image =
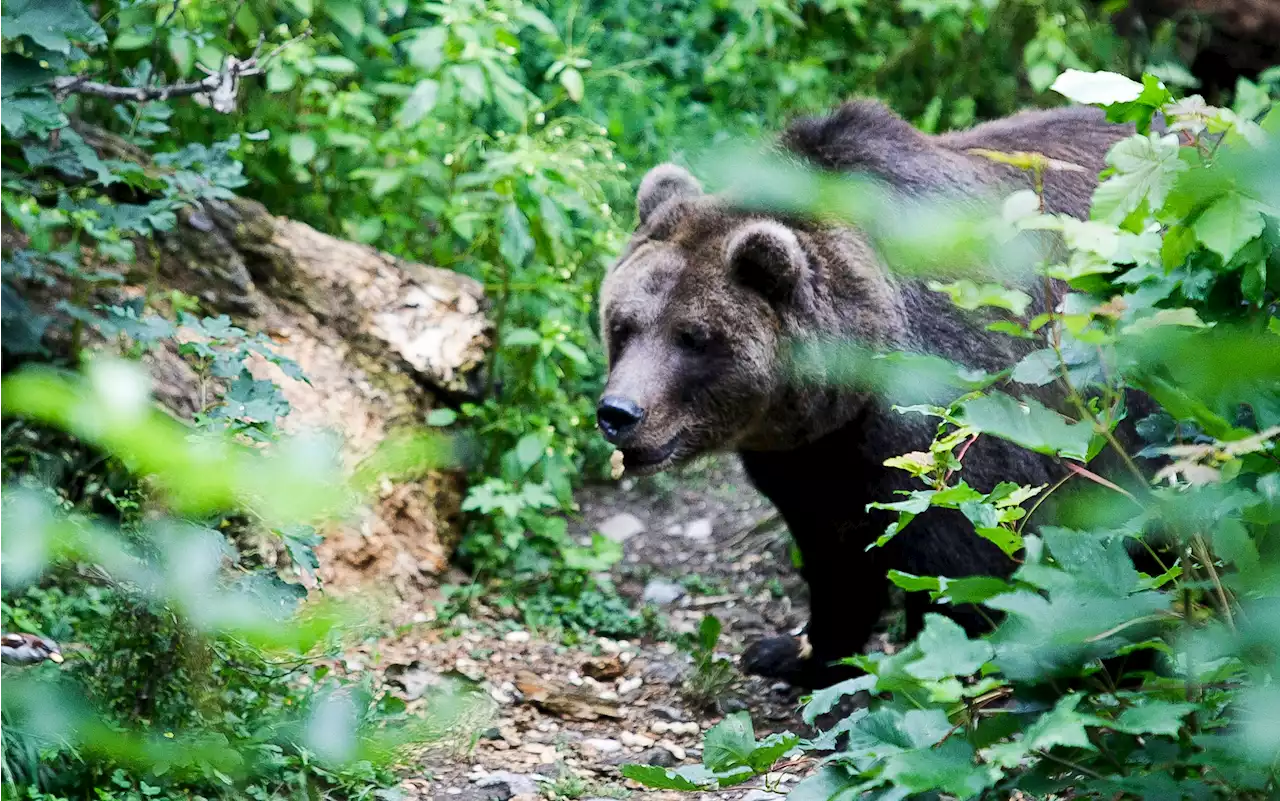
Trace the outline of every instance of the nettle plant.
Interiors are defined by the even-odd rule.
[[[1273,109],[1259,124],[1193,97],[1177,101],[1157,79],[1068,71],[1053,86],[1072,100],[1104,106],[1110,119],[1135,122],[1138,132],[1113,146],[1087,222],[1043,212],[1035,192],[1019,192],[1004,204],[1004,221],[1020,231],[1056,232],[1066,247],[1038,267],[1043,278],[1065,281],[1072,289],[1052,311],[1020,323],[996,322],[996,331],[1041,340],[1045,346],[947,406],[900,408],[940,421],[932,448],[889,460],[920,481],[920,488],[873,505],[899,513],[875,548],[910,528],[912,517],[933,506],[958,510],[1019,564],[1010,579],[927,577],[894,572],[888,577],[906,592],[926,592],[939,604],[975,604],[1002,616],[993,633],[974,640],[946,616],[929,614],[919,638],[896,651],[849,658],[864,674],[812,695],[803,712],[808,724],[828,719],[846,697],[865,692],[868,704],[775,754],[741,732],[744,722],[730,719],[708,734],[705,764],[691,770],[628,769],[649,786],[691,790],[739,783],[791,765],[821,763],[816,773],[791,790],[792,799],[1006,797],[1015,790],[1034,797],[1119,798],[1271,798],[1280,786],[1275,760],[1280,751],[1280,615],[1280,320],[1276,317],[1280,286],[1280,111]],[[1052,486],[1001,484],[985,494],[964,482],[964,452],[974,437],[996,436],[1062,459],[1067,476]],[[1164,410],[1135,422],[1147,446],[1125,453],[1114,433],[1130,389],[1148,393]],[[1030,298],[1004,286],[937,285],[968,305],[1025,308]],[[1016,393],[1055,382],[1066,390],[1075,413],[1065,416]],[[1104,448],[1116,452],[1126,474],[1121,487],[1087,466]],[[1045,167],[1036,154],[992,154],[1035,171]],[[1154,575],[1136,569],[1133,551],[1149,554]],[[1040,505],[1052,497],[1059,520],[1048,520]],[[736,732],[732,752],[710,746]],[[1010,394],[991,388],[999,377]]]

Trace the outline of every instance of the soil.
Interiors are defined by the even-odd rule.
[[[389,691],[408,701],[410,709],[429,704],[430,688],[449,682],[472,683],[485,695],[488,718],[476,725],[481,735],[423,751],[400,786],[405,798],[480,801],[621,797],[639,792],[646,798],[680,797],[678,793],[648,791],[620,776],[620,764],[635,763],[672,767],[699,763],[703,733],[732,711],[749,710],[759,737],[783,729],[805,734],[799,714],[800,694],[787,685],[732,672],[728,681],[711,685],[671,639],[634,641],[595,638],[572,645],[520,627],[509,611],[478,605],[465,620],[436,623],[424,605],[417,602],[392,616],[406,622],[395,635],[358,646],[336,668],[352,675],[373,670]],[[595,530],[622,542],[625,556],[610,572],[616,586],[638,609],[648,601],[669,633],[695,633],[704,615],[713,614],[724,626],[716,651],[735,664],[745,645],[758,638],[797,629],[806,619],[806,590],[791,562],[789,537],[768,502],[751,488],[734,458],[698,462],[675,474],[588,486],[578,495],[582,513],[572,530],[583,541]],[[778,796],[765,790],[785,790],[817,766],[804,760],[773,775],[715,795],[721,799],[759,801]]]

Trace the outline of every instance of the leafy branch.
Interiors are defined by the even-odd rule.
[[[202,80],[153,86],[121,86],[89,80],[89,75],[62,76],[53,81],[53,94],[60,101],[73,94],[90,95],[117,101],[128,101],[143,103],[187,96],[205,96],[215,111],[225,114],[235,112],[241,79],[262,74],[267,64],[287,48],[312,35],[309,29],[279,45],[264,55],[261,51],[265,42],[265,34],[261,35],[253,52],[245,59],[227,56],[220,69],[214,70],[198,62],[195,66],[207,75]]]

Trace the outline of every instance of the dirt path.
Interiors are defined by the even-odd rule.
[[[702,733],[728,712],[749,709],[759,733],[785,729],[799,731],[798,694],[786,686],[730,672],[726,681],[694,669],[691,658],[670,642],[597,639],[573,646],[547,641],[483,606],[462,624],[455,620],[450,629],[427,622],[351,652],[341,670],[375,670],[412,709],[432,687],[459,677],[476,682],[493,701],[494,719],[475,746],[429,752],[402,785],[406,798],[502,801],[513,797],[580,798],[622,797],[639,787],[620,778],[618,765],[637,762],[671,767],[699,762]],[[581,538],[596,530],[624,544],[624,558],[611,572],[616,586],[637,608],[648,603],[671,632],[694,633],[704,615],[713,614],[724,626],[716,652],[735,662],[747,642],[799,626],[805,617],[803,584],[790,565],[789,540],[768,504],[748,485],[735,460],[725,459],[692,465],[680,474],[587,487],[580,495],[583,520],[573,528]],[[717,798],[760,800],[777,797],[760,790],[758,781]],[[781,777],[783,788],[800,776]]]

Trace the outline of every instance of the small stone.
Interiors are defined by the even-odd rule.
[[[411,617],[413,623],[418,624],[425,623],[429,621],[429,616],[424,612],[419,611],[413,614],[412,619]]]
[[[639,518],[629,512],[620,512],[603,521],[598,527],[598,531],[604,536],[613,541],[621,543],[645,530],[645,525]]]
[[[638,753],[623,753],[610,759],[609,763],[613,765],[636,764],[663,767],[672,767],[678,763],[672,752],[662,747],[653,747]]]
[[[683,721],[685,717],[684,713],[679,709],[669,706],[654,706],[650,709],[654,715],[669,721]]]
[[[667,740],[662,740],[658,742],[658,747],[666,751],[678,762],[684,761],[687,756],[686,750],[680,746]]]
[[[695,540],[704,540],[709,538],[713,530],[711,518],[703,518],[691,521],[684,526],[684,537]]]
[[[458,795],[462,793],[462,789],[455,787],[451,787],[446,790],[446,794],[451,795]]]
[[[583,741],[583,745],[593,749],[598,753],[605,754],[615,753],[621,750],[624,745],[617,740],[600,738],[588,738]]]
[[[620,696],[624,696],[636,691],[643,685],[643,679],[639,677],[632,678],[623,680],[619,682],[617,691]]]
[[[643,591],[642,601],[661,606],[669,605],[684,595],[684,589],[678,584],[662,578],[654,578],[647,583]]]
[[[529,642],[531,636],[528,631],[521,630],[517,630],[506,633],[503,638],[505,642],[516,644]]]
[[[743,795],[741,801],[780,801],[786,798],[786,794],[773,792],[761,789],[754,789]]]
[[[625,731],[620,734],[619,739],[624,746],[631,747],[647,748],[655,745],[655,740],[643,734],[633,733],[629,731]]]

